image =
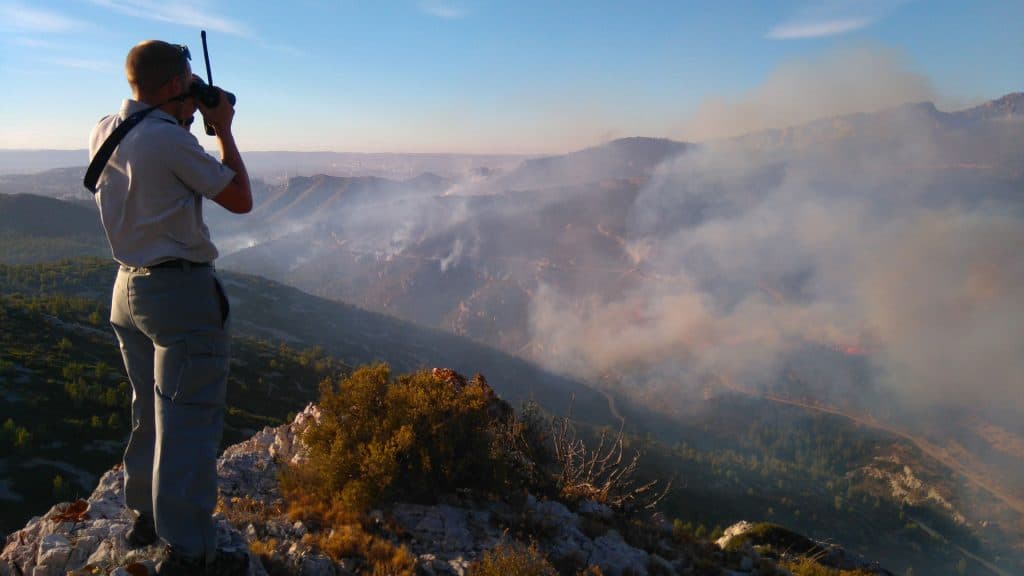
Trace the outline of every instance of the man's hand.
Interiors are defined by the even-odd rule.
[[[213,108],[209,108],[196,98],[196,102],[205,122],[213,127],[218,135],[223,135],[230,132],[234,114],[234,110],[233,106],[224,94],[223,90],[218,87],[213,87],[219,92],[219,101],[217,106]]]
[[[197,104],[203,116],[205,122],[213,126],[220,146],[222,162],[235,172],[235,176],[221,192],[213,200],[230,211],[236,213],[246,213],[252,210],[252,203],[251,187],[246,168],[236,144],[231,129],[235,111],[233,106],[220,88],[216,88],[219,93],[219,101],[217,106],[213,108],[207,107],[196,99]]]

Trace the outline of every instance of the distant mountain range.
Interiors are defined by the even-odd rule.
[[[251,177],[270,179],[276,181],[303,174],[329,174],[339,176],[375,176],[404,180],[426,172],[432,172],[447,176],[456,176],[477,171],[501,171],[514,168],[528,156],[518,155],[427,153],[357,153],[335,152],[247,151],[244,156]],[[33,174],[63,168],[81,168],[83,174],[89,158],[87,150],[0,150],[0,182],[9,174]]]
[[[0,194],[0,229],[9,234],[28,235],[46,237],[75,236],[103,236],[103,231],[94,206],[89,204],[66,202],[43,196],[32,194],[22,194],[16,195]]]
[[[88,153],[87,149],[61,150],[52,150],[42,149],[28,150],[6,149],[0,151],[0,175],[9,174],[28,174],[67,167],[85,167],[88,163]]]

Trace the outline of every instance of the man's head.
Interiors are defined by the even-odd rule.
[[[154,105],[167,103],[171,99],[187,92],[192,81],[192,74],[187,47],[156,40],[147,40],[138,44],[131,49],[126,59],[125,67],[127,79],[137,100]],[[190,98],[185,101],[175,101],[160,107],[183,122],[191,118],[196,108]]]

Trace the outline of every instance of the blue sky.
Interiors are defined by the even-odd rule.
[[[136,42],[152,37],[191,46],[195,71],[202,72],[200,29],[208,30],[215,82],[238,94],[235,133],[242,149],[425,152],[563,152],[617,137],[640,135],[690,139],[728,135],[718,120],[749,116],[787,105],[791,108],[728,129],[735,131],[806,119],[802,116],[882,106],[904,98],[928,97],[950,109],[1024,89],[1024,1],[1000,1],[648,1],[346,0],[238,1],[216,0],[0,0],[0,69],[5,87],[0,114],[0,148],[83,148],[92,125],[130,94],[122,72],[125,54]],[[856,98],[845,99],[852,81],[858,86]]]

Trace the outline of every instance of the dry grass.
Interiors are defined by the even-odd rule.
[[[282,555],[277,552],[280,543],[275,539],[264,540],[255,539],[249,543],[250,551],[258,557],[269,576],[289,576],[294,572],[290,568]]]
[[[276,539],[265,540],[253,539],[249,544],[250,551],[255,554],[261,557],[269,556],[273,555],[277,548],[279,543]]]
[[[875,576],[875,572],[864,570],[842,570],[828,567],[820,564],[812,558],[808,557],[804,557],[797,560],[785,560],[780,563],[780,567],[790,571],[796,576]]]
[[[334,527],[328,534],[318,533],[309,534],[303,538],[303,542],[317,548],[335,560],[355,557],[363,559],[369,568],[369,573],[375,576],[415,576],[415,557],[403,546],[397,546],[388,540],[366,532],[360,524],[349,524]]]
[[[249,524],[259,525],[265,523],[268,519],[280,516],[284,513],[280,506],[267,505],[256,499],[249,497],[233,497],[228,499],[219,496],[215,512],[223,514],[225,518],[231,525],[240,530],[244,530]]]
[[[502,543],[493,549],[485,552],[480,560],[472,564],[468,571],[468,576],[559,576],[557,571],[534,544],[528,547],[517,543]]]

